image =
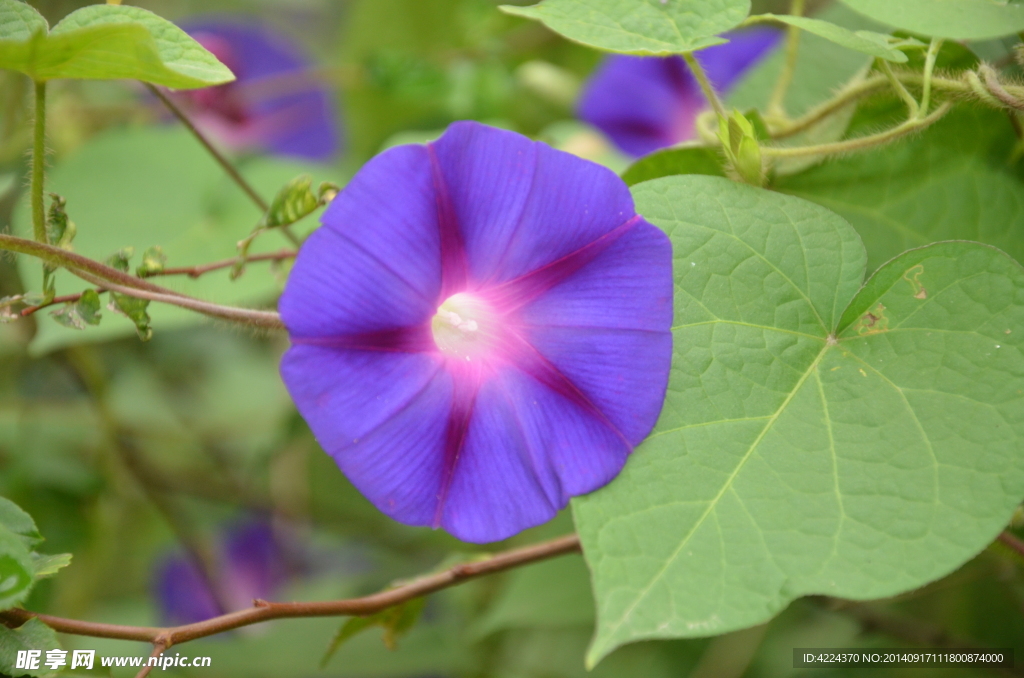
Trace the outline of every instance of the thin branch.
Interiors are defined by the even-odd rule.
[[[48,302],[33,306],[29,306],[21,310],[20,315],[26,317],[46,308],[62,303],[73,302],[77,302],[82,297],[82,293],[68,295],[56,296]],[[97,288],[95,291],[98,293],[106,292],[104,289]]]
[[[1002,531],[998,537],[997,540],[1017,552],[1022,557],[1024,557],[1024,542],[1013,534],[1008,531]]]
[[[766,156],[779,157],[802,157],[812,155],[829,155],[862,150],[890,142],[924,128],[939,120],[951,107],[951,102],[946,102],[939,107],[931,114],[924,118],[908,120],[893,128],[880,133],[836,142],[816,145],[792,147],[762,147],[762,151]]]
[[[793,25],[788,25],[785,49],[785,61],[775,84],[767,109],[768,114],[772,116],[785,117],[784,101],[793,79],[798,55],[801,29]],[[804,12],[805,0],[792,0],[789,14],[795,16],[802,16]]]
[[[908,107],[908,119],[917,119],[919,116],[920,107],[915,99],[906,88],[904,84],[897,78],[887,60],[879,58],[875,60],[890,83],[892,87]]]
[[[39,258],[53,265],[86,272],[98,278],[125,286],[157,293],[181,297],[187,296],[165,288],[78,254],[54,246],[7,234],[0,233],[0,250],[6,250]]]
[[[46,82],[35,82],[35,111],[30,189],[33,224],[33,233],[35,240],[41,243],[47,243],[44,206],[45,156],[46,111]]]
[[[686,52],[681,55],[686,62],[702,90],[706,99],[720,119],[726,118],[727,114],[725,108],[701,65],[691,52]]]
[[[228,268],[236,264],[241,258],[236,257],[205,264],[187,267],[169,267],[162,270],[149,273],[142,277],[147,278],[161,276],[186,275],[191,278],[196,279],[207,273]],[[26,317],[46,308],[63,303],[76,302],[82,297],[82,293],[57,296],[48,302],[22,309],[19,315]],[[294,258],[298,252],[291,250],[281,250],[277,252],[254,255],[246,258],[246,262],[275,261],[281,261]],[[98,293],[103,293],[107,291],[104,287],[94,289]]]
[[[183,295],[152,292],[110,283],[88,273],[69,267],[69,272],[92,284],[101,285],[107,290],[136,298],[165,303],[194,311],[211,317],[265,329],[286,329],[279,314],[273,311],[266,311],[219,305]]]
[[[159,643],[166,647],[270,620],[284,618],[346,616],[366,616],[428,594],[480,577],[566,554],[578,552],[581,544],[575,533],[561,537],[529,546],[506,551],[486,559],[457,565],[441,572],[424,576],[378,593],[362,597],[334,601],[275,603],[255,599],[253,607],[192,624],[168,628],[127,626],[90,622],[36,613],[17,608],[0,612],[0,621],[12,626],[19,626],[35,617],[58,632],[86,636]]]
[[[930,105],[931,89],[935,63],[939,52],[943,43],[942,39],[932,37],[926,56],[923,74],[922,94],[919,115],[923,116],[927,115]]]
[[[152,84],[145,83],[147,87],[194,136],[214,158],[235,183],[244,191],[261,212],[265,212],[270,208],[268,204],[242,176],[226,157],[217,150],[210,141],[191,121],[170,97]]]
[[[154,284],[86,257],[43,243],[0,233],[0,248],[19,253],[37,257],[54,265],[63,267],[73,274],[90,283],[121,294],[179,306],[216,318],[268,329],[283,329],[279,315],[275,312],[224,306],[203,301]]]
[[[978,70],[989,92],[1000,102],[1010,108],[1020,111],[1024,111],[1024,100],[1015,97],[1008,92],[999,81],[998,73],[989,65],[983,63]]]
[[[158,657],[168,648],[164,644],[157,642],[159,643],[154,643],[153,649],[150,655],[150,658]],[[151,672],[153,667],[147,661],[147,665],[140,670],[136,675],[136,678],[146,678]]]
[[[263,214],[269,210],[269,205],[244,178],[232,164],[195,125],[174,101],[163,92],[152,84],[146,83],[146,87],[151,91],[192,134],[204,147],[238,186],[242,189]],[[288,226],[281,226],[280,230],[295,247],[301,246],[301,240],[292,232]]]
[[[191,278],[195,279],[209,272],[231,267],[241,261],[241,256],[190,267],[167,268],[145,275],[149,277],[179,275],[186,275]],[[248,256],[244,258],[246,263],[265,261],[281,261],[294,258],[298,253],[294,250],[285,249],[275,252]]]

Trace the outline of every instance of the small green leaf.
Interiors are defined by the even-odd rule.
[[[130,260],[134,254],[134,248],[129,246],[121,249],[108,257],[105,263],[109,266],[123,272],[127,273],[130,268]]]
[[[139,339],[144,342],[149,341],[152,337],[151,319],[147,311],[150,301],[119,293],[109,292],[110,300],[108,308],[125,316],[134,323]]]
[[[72,250],[72,242],[78,232],[74,223],[68,217],[66,210],[66,200],[58,194],[50,193],[51,202],[49,208],[45,227],[48,243],[68,251]]]
[[[0,610],[8,609],[22,603],[28,595],[34,583],[34,569],[29,548],[25,543],[24,538],[4,526],[0,525]]]
[[[905,30],[929,36],[959,40],[981,40],[1008,35],[1024,30],[1024,4],[1010,0],[844,0],[845,4],[874,20]]]
[[[375,626],[381,626],[384,630],[383,640],[386,647],[390,650],[397,650],[397,642],[399,638],[413,628],[421,615],[427,599],[420,597],[405,602],[399,605],[365,617],[352,617],[344,622],[332,641],[321,661],[321,668],[325,668],[331,658],[345,642],[365,629]]]
[[[1002,252],[980,243],[945,242],[906,252],[887,263],[863,286],[866,258],[859,236],[842,218],[813,203],[713,177],[689,176],[658,179],[632,188],[638,212],[668,233],[673,243],[675,275],[675,353],[665,406],[653,433],[638,447],[617,479],[599,491],[573,500],[574,515],[593,580],[598,609],[597,632],[587,660],[592,664],[621,644],[643,639],[715,635],[762,623],[801,595],[820,594],[853,599],[880,598],[915,589],[954,570],[987,546],[1006,525],[1024,492],[1024,269]]]
[[[68,553],[49,555],[34,553],[32,554],[35,580],[37,580],[53,576],[60,570],[70,565],[72,560],[72,554]]]
[[[629,187],[645,181],[666,176],[686,174],[697,174],[726,177],[718,151],[707,147],[682,147],[661,150],[639,159],[623,172],[622,178]]]
[[[0,674],[12,676],[27,676],[39,677],[53,675],[53,671],[45,666],[46,651],[62,649],[53,629],[34,617],[17,629],[10,629],[0,623]],[[24,669],[16,668],[17,656],[19,651],[29,651],[36,650],[41,652],[38,669]]]
[[[13,502],[0,496],[0,525],[20,536],[29,548],[33,548],[44,540],[30,515]]]
[[[807,17],[786,15],[765,14],[759,16],[770,17],[777,21],[798,27],[802,30],[812,33],[849,49],[897,63],[905,63],[908,59],[907,55],[894,45],[904,42],[884,34],[866,30],[852,31],[827,21]]]
[[[321,204],[319,197],[312,191],[312,176],[305,174],[294,178],[281,188],[275,196],[262,222],[263,227],[270,228],[288,225],[296,222],[315,211]]]
[[[35,34],[40,32],[45,34],[48,30],[48,25],[44,17],[36,10],[27,3],[17,0],[0,0],[0,41],[25,41],[29,39]]]
[[[78,301],[65,303],[62,308],[50,314],[57,322],[66,327],[82,330],[88,325],[96,326],[100,323],[102,316],[100,309],[100,300],[97,291],[92,289],[84,291]]]
[[[177,26],[144,9],[127,6],[101,4],[84,7],[67,16],[47,33],[44,22],[40,24],[15,0],[0,0],[0,28],[10,27],[10,32],[0,36],[0,67],[23,72],[38,82],[59,78],[106,79],[135,79],[178,89],[188,89],[220,84],[234,79],[234,75],[209,52]]]
[[[693,51],[728,42],[717,35],[739,25],[750,11],[750,0],[544,0],[538,4],[527,7],[504,5],[499,7],[505,13],[540,21],[549,28],[569,39],[604,51],[642,55],[667,55]]]
[[[154,246],[149,248],[143,253],[141,263],[136,269],[136,274],[140,277],[146,277],[163,271],[167,260],[167,257],[160,246]]]

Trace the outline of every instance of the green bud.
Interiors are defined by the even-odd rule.
[[[164,270],[167,259],[160,246],[149,247],[143,254],[141,263],[136,269],[136,275],[143,277],[151,276]]]
[[[127,273],[130,267],[129,263],[134,254],[134,247],[125,247],[107,258],[106,263],[108,266]]]
[[[271,228],[292,224],[311,213],[320,206],[319,197],[312,192],[312,177],[308,175],[300,175],[281,188],[273,200],[262,222],[262,227]]]
[[[71,251],[71,243],[77,232],[76,226],[68,217],[66,210],[66,199],[56,193],[50,193],[51,202],[49,207],[46,224],[47,243],[61,248],[67,251]]]
[[[66,327],[82,330],[88,325],[98,325],[102,316],[100,312],[100,302],[98,294],[95,290],[86,290],[78,301],[65,303],[60,309],[51,312],[51,316],[60,324]]]
[[[722,144],[723,151],[731,167],[740,178],[747,183],[757,186],[763,186],[765,177],[763,169],[762,157],[755,129],[752,123],[738,111],[734,110],[728,119],[720,119],[718,136]]]

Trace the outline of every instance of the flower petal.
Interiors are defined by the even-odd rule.
[[[333,337],[407,327],[426,323],[437,309],[441,278],[436,200],[426,149],[420,146],[405,146],[389,150],[364,167],[333,201],[322,217],[324,226],[313,233],[302,247],[279,304],[283,320],[292,337]]]
[[[671,244],[663,232],[646,222],[641,222],[631,229],[588,265],[519,312],[516,319],[526,340],[558,369],[633,445],[637,445],[651,430],[661,409],[668,380],[672,346],[671,332],[673,291]]]
[[[316,161],[327,161],[336,155],[341,146],[336,113],[330,92],[305,73],[310,67],[309,61],[293,43],[282,35],[255,22],[229,17],[215,17],[183,21],[180,26],[191,35],[202,38],[203,34],[213,36],[226,43],[230,50],[226,63],[235,73],[238,81],[226,85],[244,91],[250,103],[249,113],[253,119],[248,127],[258,136],[252,140],[273,153]],[[308,86],[295,87],[304,78],[308,80]],[[286,81],[281,75],[294,74]]]
[[[440,371],[439,362],[432,356],[419,353],[398,353],[343,349],[299,344],[293,346],[286,352],[281,365],[282,377],[301,414],[310,425],[322,447],[331,455],[351,447],[385,424],[420,396]]]
[[[622,151],[638,157],[695,137],[694,123],[698,114],[708,106],[699,86],[681,57],[643,57],[615,55],[606,58],[586,83],[577,108],[579,117],[604,132]],[[774,29],[759,27],[725,34],[730,42],[699,51],[695,55],[719,92],[727,92],[743,74],[777,44],[781,32]]]
[[[432,147],[467,251],[472,287],[479,288],[511,280],[572,253],[613,230],[635,215],[632,198],[625,184],[610,170],[513,133],[470,122],[455,123]]]
[[[193,563],[181,556],[173,556],[165,561],[157,575],[156,591],[166,622],[172,625],[179,625],[193,623],[214,617],[222,613],[202,575]]]
[[[548,520],[574,496],[594,490],[610,481],[621,469],[630,451],[629,446],[609,426],[578,405],[516,369],[507,369],[481,384],[470,425],[441,510],[441,525],[460,540],[478,543],[497,541]]]
[[[631,155],[639,157],[693,137],[693,124],[697,114],[705,107],[705,102],[697,84],[680,57],[661,58],[614,55],[606,58],[587,82],[577,108],[578,117],[603,131],[621,149]]]
[[[330,454],[350,481],[384,513],[406,524],[425,526],[433,523],[444,472],[445,437],[452,400],[452,381],[432,355],[326,349],[303,345],[291,347],[282,364],[282,374],[302,416],[306,419],[324,450]]]

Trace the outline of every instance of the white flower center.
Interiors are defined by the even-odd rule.
[[[445,300],[438,309],[432,320],[431,327],[434,340],[439,350],[448,355],[468,361],[480,358],[486,351],[493,347],[494,316],[487,304],[468,293],[458,293]]]

